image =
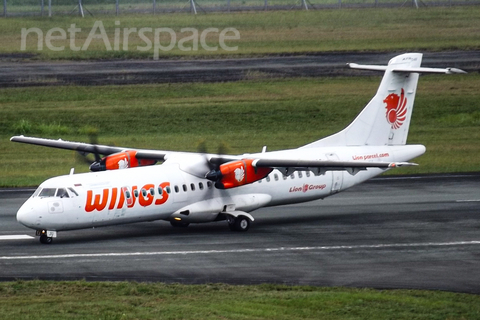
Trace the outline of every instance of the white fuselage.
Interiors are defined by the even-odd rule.
[[[179,216],[183,221],[196,223],[215,221],[221,212],[234,211],[250,212],[261,207],[295,203],[321,199],[351,187],[382,173],[383,169],[371,168],[352,175],[344,171],[328,171],[321,175],[315,175],[309,171],[297,171],[286,177],[275,169],[265,178],[254,183],[235,188],[224,190],[215,188],[211,182],[181,170],[181,162],[177,159],[159,165],[93,173],[75,174],[52,178],[41,184],[33,196],[29,198],[17,213],[17,220],[31,229],[60,231],[155,220],[169,220]],[[372,146],[321,148],[304,148],[248,155],[258,158],[280,157],[294,159],[324,159],[356,161],[407,161],[424,153],[425,147],[418,145],[402,146]]]

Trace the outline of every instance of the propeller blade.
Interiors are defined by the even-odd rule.
[[[102,162],[102,158],[99,151],[97,146],[98,144],[98,134],[96,133],[91,133],[89,134],[88,135],[90,144],[93,145],[94,150],[92,153],[94,157],[94,160],[90,160],[87,156],[89,153],[82,152],[78,151],[78,155],[80,155],[79,159],[89,165],[90,171],[99,171],[101,170]]]

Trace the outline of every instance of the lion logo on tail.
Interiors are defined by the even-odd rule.
[[[404,122],[406,118],[407,110],[406,106],[407,102],[407,99],[404,94],[404,90],[402,87],[400,98],[396,93],[389,94],[383,102],[386,103],[386,117],[387,121],[391,126],[392,129],[397,129],[401,127]]]

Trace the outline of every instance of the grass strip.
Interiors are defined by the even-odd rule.
[[[348,125],[372,97],[379,86],[380,76],[327,79],[297,79],[245,81],[230,83],[199,83],[122,86],[84,87],[77,86],[17,88],[0,89],[0,152],[3,156],[0,171],[0,187],[33,186],[50,177],[68,173],[71,167],[76,167],[77,172],[87,172],[88,166],[77,158],[74,152],[9,142],[10,137],[17,134],[87,142],[91,133],[98,134],[100,144],[166,150],[195,151],[204,143],[208,151],[215,153],[222,144],[230,154],[259,152],[264,144],[271,150],[295,148],[336,132]],[[421,76],[408,140],[410,144],[419,143],[427,146],[427,154],[415,160],[420,166],[413,168],[402,168],[391,171],[397,174],[407,174],[480,171],[480,111],[478,99],[480,88],[480,74],[469,74],[454,76]]]
[[[0,282],[0,312],[5,319],[179,319],[352,319],[469,319],[479,318],[480,313],[480,296],[467,294],[443,292],[411,290],[384,290],[310,287],[304,286],[266,285],[236,286],[221,284],[191,285],[152,283],[120,282],[88,282],[82,281],[62,282],[32,281]]]
[[[171,50],[158,52],[160,58],[184,57],[193,58],[203,58],[245,56],[260,56],[270,54],[299,53],[333,51],[400,51],[407,50],[412,51],[466,49],[478,49],[480,41],[479,6],[466,7],[430,7],[426,9],[417,10],[410,8],[380,8],[333,10],[288,11],[208,14],[192,15],[183,13],[153,16],[148,14],[134,15],[85,17],[55,16],[51,18],[27,17],[0,19],[0,44],[0,53],[5,55],[22,53],[33,54],[32,59],[122,59],[153,58],[153,32],[144,32],[144,37],[150,38],[150,49],[138,31],[143,28],[171,28],[176,35],[175,44]],[[238,50],[228,51],[219,47],[219,32],[226,28],[234,28],[239,31],[240,39],[224,42],[230,47],[238,46]],[[112,50],[108,50],[103,39],[93,39],[89,45],[84,47],[86,40],[96,21],[101,21]],[[179,41],[194,34],[190,32],[182,32],[182,28],[194,28],[198,30],[198,51],[194,46],[194,39],[187,40],[181,45],[192,50],[182,50]],[[36,28],[41,30],[42,51],[38,45],[39,36],[32,32],[25,37],[26,41],[24,50],[21,49],[22,29]],[[207,50],[201,44],[200,37],[202,32],[209,28],[218,28],[218,32],[208,33],[204,41],[211,48],[217,46],[217,50]],[[64,38],[58,29],[52,34],[55,38],[48,44],[60,49],[55,51],[48,48],[45,35],[53,28],[61,28],[65,33]],[[163,32],[159,39],[161,45],[166,46],[171,43],[171,35]],[[73,25],[82,30],[75,33],[75,40],[68,29]],[[125,28],[134,30],[125,38]],[[95,29],[95,34],[101,37],[101,29]],[[115,46],[115,36],[118,31],[118,47]]]

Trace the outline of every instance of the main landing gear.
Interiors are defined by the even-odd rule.
[[[227,215],[227,220],[230,230],[240,232],[244,232],[248,230],[250,226],[251,220],[246,216],[240,215],[236,217],[230,216],[232,215]]]
[[[240,232],[246,232],[250,227],[251,222],[253,221],[253,217],[247,213],[243,212],[236,211],[234,212],[230,212],[226,213],[224,212],[219,215],[215,221],[226,220],[230,229],[230,230]],[[173,227],[180,228],[184,228],[188,227],[190,223],[183,221],[178,217],[169,219],[170,223]]]

